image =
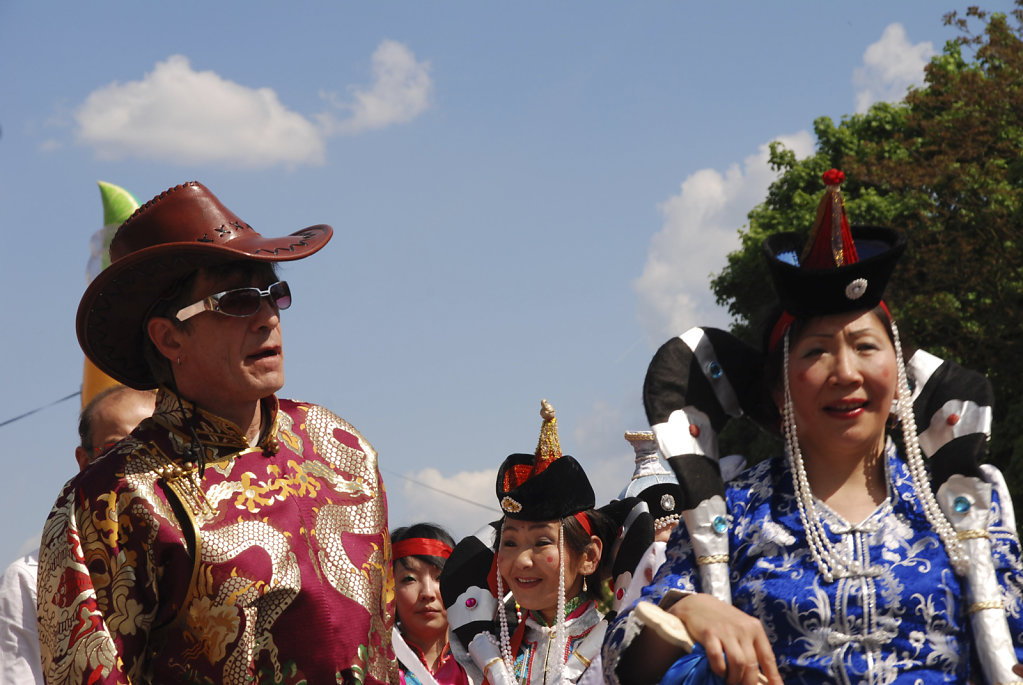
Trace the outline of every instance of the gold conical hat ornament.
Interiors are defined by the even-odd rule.
[[[555,409],[546,399],[542,399],[540,414],[543,421],[537,446],[534,455],[534,459],[531,464],[517,464],[506,471],[505,478],[505,490],[511,490],[520,486],[529,479],[543,472],[557,459],[562,457],[557,428],[557,422]]]
[[[499,470],[497,482],[497,498],[505,514],[524,520],[550,520],[559,519],[593,507],[594,503],[593,491],[582,468],[574,458],[562,454],[558,435],[556,414],[552,405],[545,398],[541,403],[540,415],[543,421],[536,449],[533,454],[514,454],[507,457]]]
[[[554,408],[546,399],[542,399],[540,415],[543,421],[537,447],[535,452],[536,458],[532,475],[537,475],[542,472],[556,459],[562,456],[558,435],[556,414]]]

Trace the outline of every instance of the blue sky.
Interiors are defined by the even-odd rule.
[[[74,336],[74,316],[85,285],[90,236],[103,224],[97,180],[121,185],[143,202],[175,184],[196,178],[263,235],[282,235],[319,222],[333,225],[336,237],[321,253],[283,268],[296,299],[283,320],[287,379],[282,395],[323,404],[350,420],[377,447],[395,525],[431,519],[464,536],[496,515],[493,475],[507,453],[533,451],[538,436],[540,398],[547,397],[557,409],[563,450],[582,462],[603,502],[618,493],[631,474],[631,451],[622,433],[646,428],[639,394],[646,365],[659,343],[693,325],[728,325],[707,287],[773,177],[764,162],[768,142],[780,139],[802,156],[813,150],[812,120],[824,114],[837,120],[878,100],[897,100],[922,77],[922,66],[954,33],[941,22],[944,11],[966,7],[932,0],[837,2],[417,2],[34,3],[0,0],[0,218],[5,249],[2,421],[76,391],[84,359]],[[37,533],[63,482],[73,474],[78,402],[72,399],[0,428],[6,455],[0,559],[12,559]]]

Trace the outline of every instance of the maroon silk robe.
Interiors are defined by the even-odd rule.
[[[264,419],[274,422],[259,446],[250,448],[235,425],[186,403],[184,416],[177,396],[161,390],[155,414],[97,462],[66,485],[47,520],[41,543],[38,602],[44,671],[48,683],[200,683],[232,685],[350,683],[397,683],[398,674],[390,642],[393,591],[385,498],[374,449],[351,425],[322,407],[270,397],[263,401]],[[200,478],[187,421],[192,421],[207,455],[205,474]]]

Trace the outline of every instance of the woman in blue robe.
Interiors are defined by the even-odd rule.
[[[655,603],[677,618],[706,652],[711,671],[729,683],[1019,683],[1012,667],[1023,653],[1023,570],[1011,502],[998,469],[980,464],[990,425],[990,389],[984,378],[920,351],[904,364],[898,331],[880,297],[905,243],[894,231],[872,227],[849,229],[838,187],[841,171],[824,175],[828,186],[808,248],[797,257],[798,239],[792,233],[770,237],[764,247],[782,310],[769,333],[760,384],[776,406],[786,454],[758,464],[716,492],[712,487],[695,496],[670,542],[666,561],[639,601]],[[603,655],[607,683],[657,682],[680,655],[632,612],[623,612],[608,632]],[[705,468],[710,450],[679,454],[677,433],[689,433],[695,445],[728,398],[712,380],[702,400],[694,398],[692,381],[673,410],[648,412],[662,450],[682,481]],[[689,345],[696,369],[714,354],[687,332],[678,339]],[[672,355],[659,352],[648,374],[648,393],[659,364]],[[715,366],[717,360],[704,364],[709,378],[726,377]]]

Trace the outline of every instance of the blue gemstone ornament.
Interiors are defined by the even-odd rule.
[[[711,362],[708,368],[710,375],[714,380],[720,378],[723,373],[723,370],[719,363],[715,362]]]
[[[966,513],[971,507],[971,503],[965,496],[959,496],[954,499],[953,504],[954,510],[958,513]]]
[[[723,534],[727,529],[727,522],[724,517],[719,515],[713,520],[712,525],[714,531],[719,534]]]

